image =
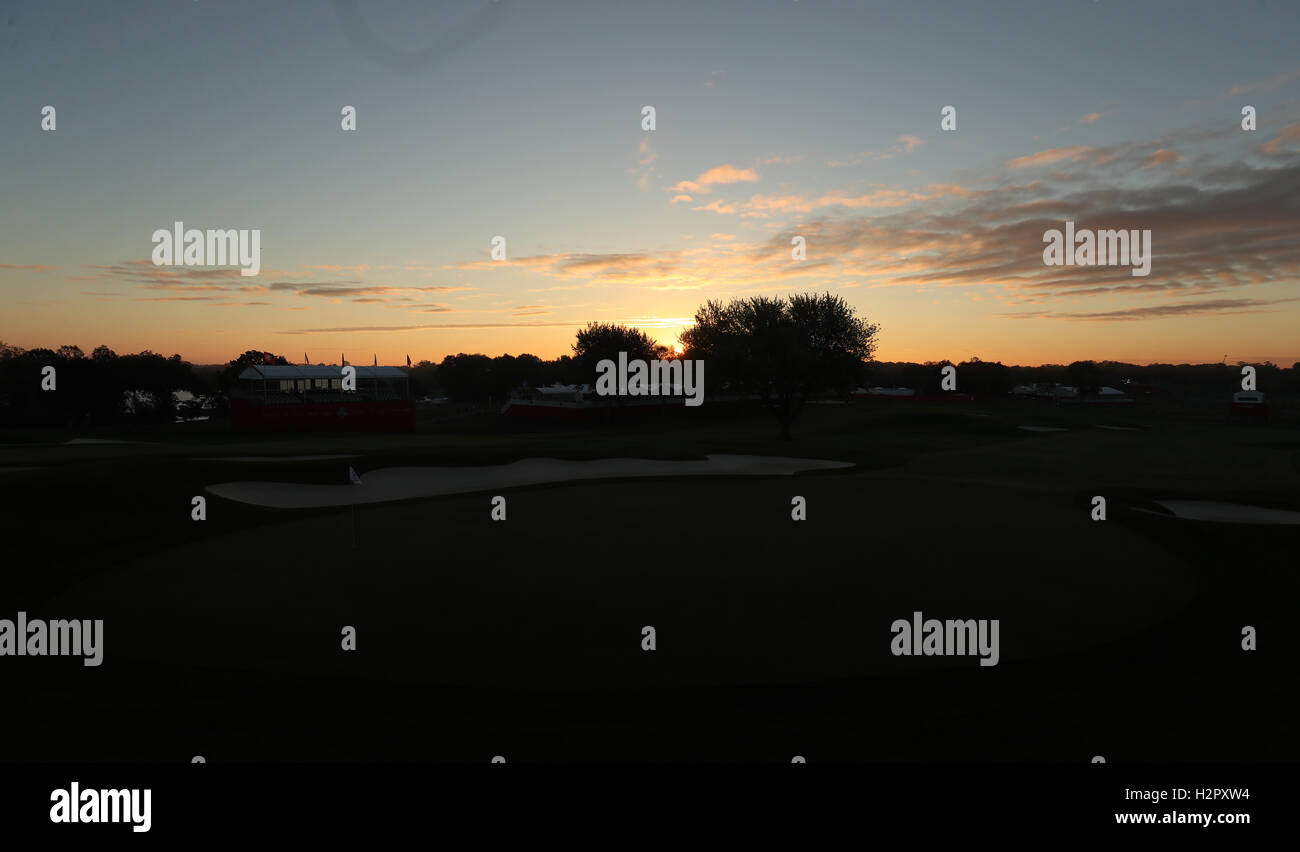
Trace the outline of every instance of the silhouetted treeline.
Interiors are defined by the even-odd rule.
[[[148,351],[120,356],[103,346],[97,347],[88,358],[78,346],[63,346],[56,350],[42,348],[25,350],[0,343],[0,423],[8,425],[85,425],[129,419],[153,422],[172,422],[179,411],[172,392],[180,390],[202,395],[207,389],[190,364],[183,361],[179,354],[167,357]]]
[[[412,369],[413,386],[425,395],[444,396],[456,402],[502,402],[511,391],[525,385],[532,386],[576,383],[580,378],[580,368],[569,355],[548,362],[532,354],[488,356],[480,354],[447,355],[437,366],[425,360]]]
[[[77,346],[25,350],[0,343],[0,425],[80,426],[118,421],[171,422],[188,404],[175,402],[173,391],[184,390],[207,400],[211,412],[221,413],[240,372],[249,365],[290,363],[281,355],[251,349],[223,366],[196,367],[175,355],[168,357],[149,351],[121,356],[101,345],[88,356]],[[446,397],[456,402],[474,403],[501,402],[514,390],[527,386],[594,383],[594,363],[623,350],[638,358],[668,357],[668,352],[637,330],[593,323],[579,333],[574,355],[545,360],[531,354],[490,356],[476,353],[449,354],[441,362],[421,361],[409,369],[412,391],[418,396]],[[1085,396],[1109,385],[1135,396],[1151,395],[1170,399],[1219,396],[1240,388],[1244,362],[1190,365],[1153,364],[1144,366],[1111,361],[1078,361],[1068,365],[1015,366],[973,358],[958,363],[958,391],[984,397],[999,397],[1019,386],[1058,383],[1078,387]],[[923,394],[940,393],[941,367],[954,363],[947,360],[921,363],[867,361],[861,380],[866,387],[907,387]],[[1255,363],[1257,388],[1266,393],[1300,393],[1300,362],[1287,368],[1268,362]],[[732,362],[722,358],[708,362],[708,387],[745,386],[746,375],[727,375]],[[45,367],[54,367],[55,391],[42,390]],[[739,370],[752,369],[752,358],[735,360]]]
[[[1175,397],[1208,394],[1224,394],[1240,389],[1243,362],[1231,364],[1167,364],[1137,365],[1111,361],[1077,361],[1067,365],[1013,366],[975,359],[955,363],[947,360],[921,363],[899,362],[870,362],[866,369],[869,386],[914,388],[919,393],[940,393],[941,368],[947,364],[957,366],[959,391],[980,396],[997,396],[1009,393],[1017,386],[1058,383],[1079,388],[1083,394],[1097,393],[1101,387],[1113,387],[1135,396],[1156,395]],[[1300,392],[1300,361],[1286,369],[1269,361],[1255,364],[1257,389],[1267,392]]]

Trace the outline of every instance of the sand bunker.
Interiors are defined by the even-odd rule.
[[[355,454],[329,454],[323,455],[273,456],[251,456],[217,457],[200,458],[199,461],[248,462],[288,462],[326,460],[354,458],[359,457]]]
[[[1062,427],[1034,426],[1028,426],[1022,425],[1017,427],[1020,430],[1032,432],[1064,432],[1069,430]]]
[[[1172,512],[1178,518],[1192,520],[1242,524],[1271,525],[1293,525],[1300,524],[1300,512],[1291,511],[1220,502],[1187,500],[1157,500],[1156,503]]]
[[[492,466],[387,468],[361,473],[362,484],[331,485],[250,481],[215,484],[206,489],[209,493],[240,502],[272,508],[317,508],[367,504],[568,481],[634,477],[762,475],[789,475],[800,471],[851,468],[853,463],[809,459],[732,455],[708,455],[704,461],[678,461],[620,458],[580,461],[546,458],[526,459],[509,464]]]

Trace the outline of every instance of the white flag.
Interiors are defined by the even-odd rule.
[[[351,483],[356,484],[362,484],[362,480],[351,466],[349,468],[349,474]]]

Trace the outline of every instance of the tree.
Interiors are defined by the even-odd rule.
[[[257,350],[248,350],[227,364],[218,377],[218,384],[221,390],[228,393],[238,380],[238,376],[249,366],[263,366],[288,365],[289,361],[285,357],[271,353]],[[151,355],[155,353],[146,352],[141,355]]]
[[[1099,394],[1101,381],[1101,372],[1097,363],[1090,360],[1085,361],[1076,361],[1067,366],[1067,376],[1078,393],[1080,399],[1090,396],[1095,396]]]
[[[829,293],[792,295],[785,299],[759,296],[722,303],[711,300],[697,310],[694,325],[680,336],[688,358],[705,360],[711,368],[705,372],[714,381],[725,380],[745,393],[758,393],[780,424],[780,439],[790,440],[790,427],[811,395],[825,391],[848,391],[862,378],[865,364],[874,354],[879,326],[857,317],[852,307],[840,297]]]
[[[625,353],[628,360],[657,360],[657,345],[653,339],[639,329],[616,324],[590,322],[586,328],[578,331],[576,341],[572,346],[582,382],[594,384],[597,376],[597,363],[606,359],[617,362],[619,353]]]
[[[97,361],[107,361],[117,358],[116,353],[106,345],[98,345],[92,352],[91,359]]]
[[[973,355],[970,360],[957,365],[959,379],[959,390],[981,397],[998,397],[1007,392],[1012,386],[1007,368],[1000,362],[986,362]]]
[[[446,356],[438,367],[436,375],[439,383],[448,396],[455,402],[478,402],[487,398],[490,394],[489,380],[492,366],[492,359],[485,355],[460,353]]]

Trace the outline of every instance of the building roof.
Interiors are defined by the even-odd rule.
[[[306,365],[268,365],[264,366],[248,366],[239,376],[239,380],[280,380],[303,379],[337,379],[342,377],[341,367],[325,365],[318,366]],[[401,368],[390,366],[355,366],[357,379],[407,379],[407,374]]]

